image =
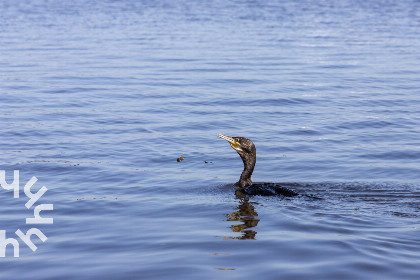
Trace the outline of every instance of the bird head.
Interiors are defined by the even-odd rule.
[[[234,150],[236,150],[242,159],[246,159],[250,156],[255,154],[255,146],[253,142],[250,139],[242,137],[234,137],[226,136],[218,133],[218,137],[223,139],[227,141]]]
[[[225,140],[230,144],[233,149],[237,151],[242,160],[244,165],[244,169],[240,177],[240,180],[235,184],[242,188],[252,185],[251,175],[252,175],[256,161],[256,149],[254,143],[250,139],[242,137],[234,137],[226,136],[218,133],[218,137],[219,137]]]

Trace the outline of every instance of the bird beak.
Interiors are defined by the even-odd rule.
[[[216,135],[220,138],[224,139],[224,140],[228,141],[232,148],[236,150],[241,150],[240,145],[241,144],[237,141],[236,141],[231,137],[220,134]]]

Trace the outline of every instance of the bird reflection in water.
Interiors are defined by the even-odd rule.
[[[258,214],[255,209],[255,208],[249,200],[249,196],[244,196],[239,190],[234,193],[239,200],[239,205],[233,213],[227,214],[227,221],[241,222],[240,224],[232,225],[231,230],[235,233],[241,233],[241,236],[237,237],[230,237],[226,239],[254,239],[258,231],[252,230],[259,224]]]

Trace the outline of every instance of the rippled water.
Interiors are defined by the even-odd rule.
[[[20,258],[14,258],[11,244],[6,249],[6,258],[0,258],[0,279],[240,279],[258,277],[264,279],[416,279],[420,273],[420,1],[413,1],[128,1],[29,1],[0,1],[0,170],[5,170],[7,182],[13,181],[13,170],[20,170],[20,198],[14,200],[12,192],[0,189],[1,227],[9,238],[17,238],[14,231],[32,228],[24,220],[34,214],[25,207],[24,185],[33,175],[39,179],[34,188],[48,187],[40,202],[54,204],[54,210],[41,212],[42,216],[55,218],[53,224],[36,226],[49,238],[45,243],[32,236],[38,250],[33,252],[20,241]],[[257,148],[257,164],[253,177],[254,181],[285,182],[297,191],[322,198],[236,197],[234,185],[242,169],[242,161],[226,142],[216,137],[217,133],[252,138]],[[175,160],[184,155],[182,163]]]

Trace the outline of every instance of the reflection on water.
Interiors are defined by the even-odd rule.
[[[258,217],[258,213],[256,212],[255,208],[249,200],[249,197],[245,196],[238,190],[235,193],[236,198],[239,200],[239,205],[234,209],[237,210],[227,215],[227,221],[234,221],[241,222],[240,224],[236,224],[231,226],[231,230],[236,233],[241,233],[241,236],[231,237],[228,239],[254,239],[257,233],[254,229],[258,224],[260,220],[255,217]]]

